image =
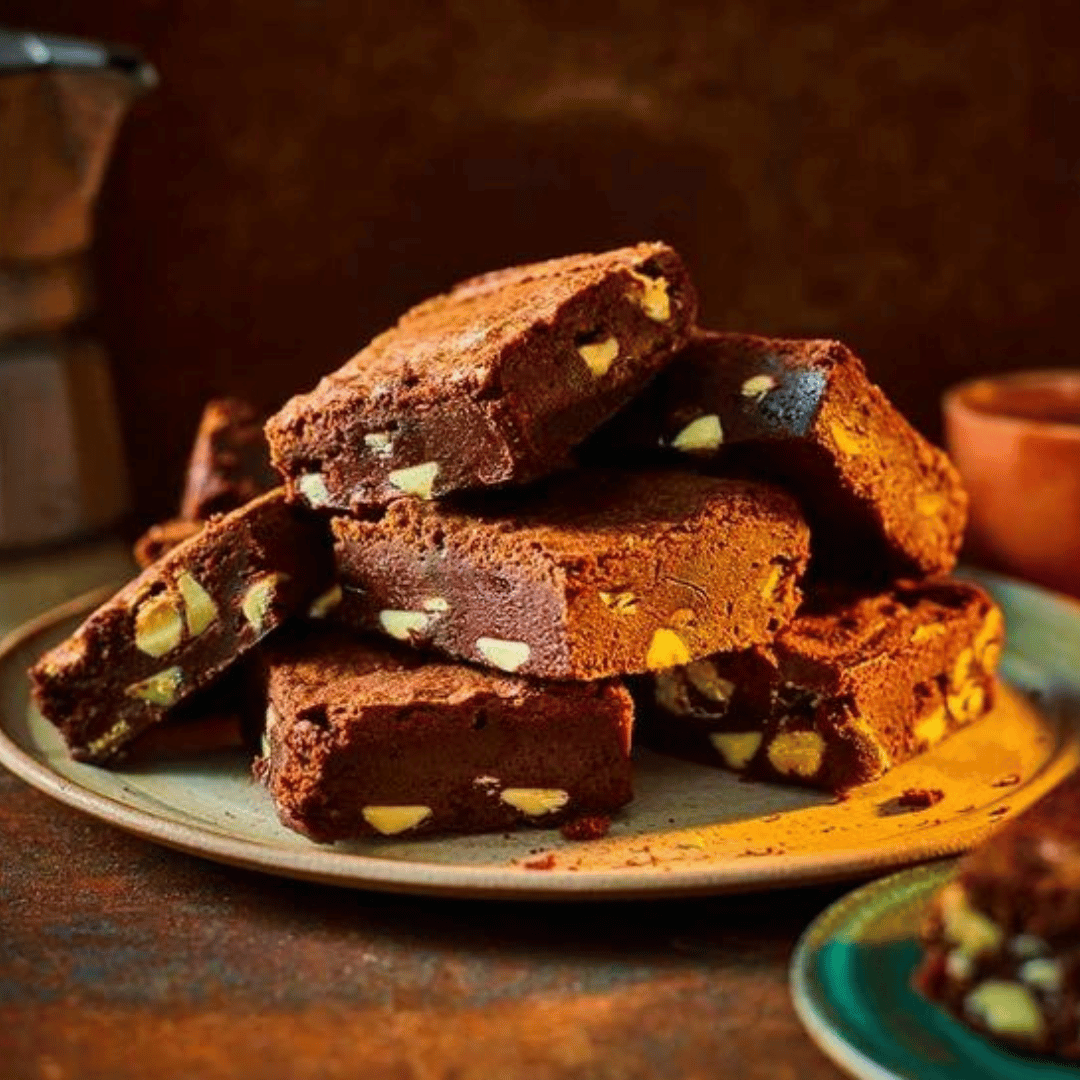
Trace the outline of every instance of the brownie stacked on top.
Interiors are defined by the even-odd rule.
[[[963,525],[964,497],[949,462],[909,427],[840,344],[774,341],[696,331],[696,295],[679,256],[664,244],[643,244],[598,255],[575,256],[477,277],[415,308],[312,391],[291,401],[265,425],[272,463],[285,485],[267,493],[251,416],[234,408],[204,421],[183,510],[193,536],[144,552],[145,572],[32,669],[36,699],[79,758],[105,762],[248,654],[267,716],[257,771],[286,824],[322,841],[362,835],[495,829],[611,814],[631,799],[630,752],[635,706],[661,741],[700,738],[718,762],[757,776],[841,788],[869,779],[980,714],[988,705],[1001,626],[988,599],[974,587],[926,577],[951,570]],[[227,501],[210,507],[194,490],[214,490]]]

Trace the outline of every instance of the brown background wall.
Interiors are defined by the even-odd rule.
[[[957,0],[683,1],[477,0],[446,3],[316,0],[0,0],[0,21],[139,44],[160,69],[162,88],[139,106],[124,131],[101,204],[101,329],[112,349],[141,516],[164,516],[175,502],[180,465],[202,401],[211,394],[242,392],[271,407],[336,365],[410,303],[468,273],[529,259],[658,236],[675,243],[699,280],[707,326],[842,337],[863,353],[874,375],[922,427],[936,432],[938,391],[951,380],[986,369],[1076,364],[1072,330],[1080,296],[1074,253],[1080,250],[1080,15],[1070,3]]]

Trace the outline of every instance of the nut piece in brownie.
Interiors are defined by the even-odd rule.
[[[345,598],[338,612],[341,621],[501,670],[550,678],[593,679],[671,667],[718,651],[742,648],[768,639],[793,616],[802,596],[798,584],[808,558],[809,536],[794,498],[765,484],[705,477],[690,472],[583,470],[554,477],[536,487],[450,503],[398,499],[373,520],[333,517],[336,563]]]
[[[769,645],[700,661],[641,680],[643,736],[658,747],[687,751],[759,779],[795,781],[837,792],[875,779],[892,767],[937,744],[959,727],[981,716],[991,706],[1004,631],[1001,613],[981,588],[959,581],[897,582],[888,592],[861,597],[825,592]]]
[[[814,534],[815,561],[846,578],[859,571],[868,576],[922,576],[946,573],[954,567],[966,518],[967,499],[958,474],[945,455],[914,430],[867,375],[861,361],[840,342],[825,340],[786,340],[736,334],[701,332],[632,407],[598,434],[593,445],[601,458],[659,445],[690,458],[783,483],[800,495]]]
[[[288,503],[283,489],[278,489],[227,515],[213,519],[193,538],[171,551],[95,611],[71,637],[43,656],[31,670],[35,699],[42,714],[60,729],[75,759],[102,762],[215,678],[289,616],[320,604],[332,581],[332,564],[324,523]]]
[[[976,1030],[1015,1049],[1080,1060],[1080,773],[1074,775],[994,834],[963,861],[954,879],[933,898],[923,928],[925,955],[914,981],[920,990]]]
[[[266,677],[268,704],[263,756],[254,768],[273,796],[282,823],[319,841],[329,841],[360,836],[501,830],[520,825],[548,826],[585,815],[608,815],[632,799],[630,749],[633,708],[629,693],[617,682],[545,684],[453,663],[433,661],[392,642],[357,640],[342,631],[289,633],[267,644],[261,658]]]
[[[263,430],[262,418],[250,404],[240,399],[226,398],[208,401],[204,409],[190,456],[181,504],[180,518],[191,521],[203,521],[215,514],[230,512],[280,484],[280,480],[270,465],[269,450]]]
[[[696,295],[679,256],[665,244],[650,243],[597,255],[579,255],[501,271],[463,282],[448,293],[420,304],[309,393],[294,398],[266,424],[274,463],[287,480],[291,494],[313,507],[355,511],[383,505],[404,494],[428,498],[459,490],[521,482],[543,476],[567,464],[571,450],[637,392],[686,340],[696,314]]]

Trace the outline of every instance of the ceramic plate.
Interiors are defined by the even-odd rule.
[[[1003,667],[1008,683],[994,712],[932,751],[839,802],[827,795],[793,787],[745,782],[719,770],[642,751],[637,762],[637,797],[602,841],[566,842],[557,832],[536,830],[450,839],[374,840],[317,846],[279,826],[267,794],[250,779],[249,763],[237,752],[109,770],[70,761],[55,730],[29,705],[25,670],[44,649],[64,637],[103,596],[86,597],[37,620],[0,644],[0,764],[64,803],[154,841],[220,861],[290,876],[365,888],[480,897],[575,899],[709,893],[775,887],[863,876],[966,850],[994,826],[1038,797],[1080,762],[1077,656],[1080,652],[1080,607],[1032,587],[986,578],[1007,613],[1009,644]],[[927,811],[903,811],[896,798],[911,787],[941,789],[946,797]]]
[[[1077,1068],[1050,1060],[1020,1057],[979,1037],[911,989],[911,978],[920,956],[917,937],[919,923],[931,895],[953,873],[955,862],[910,869],[854,891],[823,913],[806,932],[792,957],[791,986],[795,1008],[808,1031],[825,1053],[859,1080],[1076,1080]]]

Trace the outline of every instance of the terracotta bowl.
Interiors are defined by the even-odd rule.
[[[1047,370],[988,377],[961,384],[947,391],[943,400],[947,445],[971,496],[967,551],[971,559],[1075,596],[1080,596],[1080,370]]]

